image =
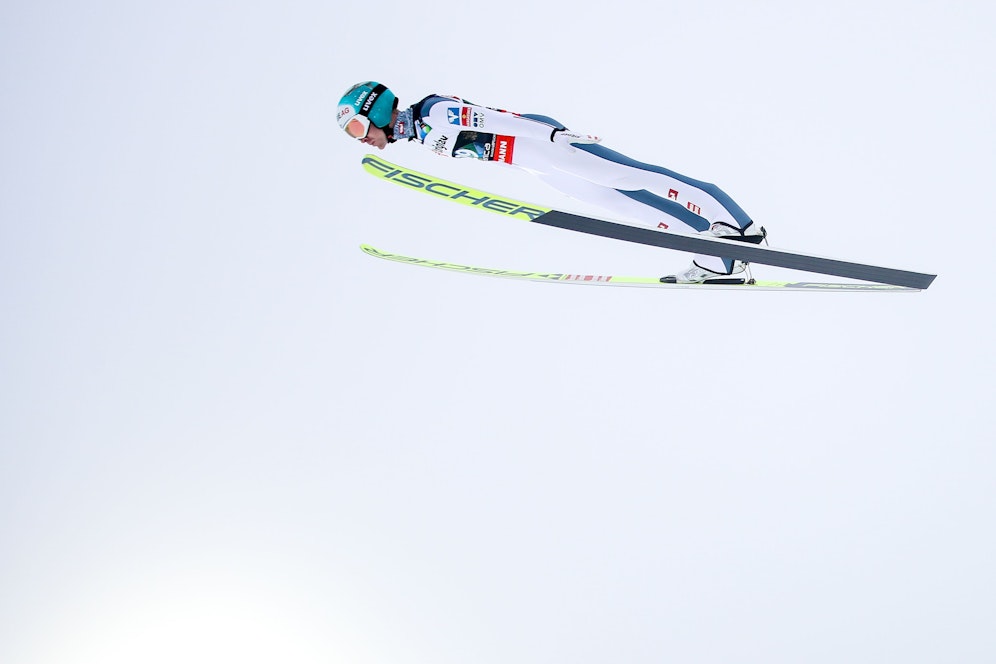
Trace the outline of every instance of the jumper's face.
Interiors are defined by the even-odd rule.
[[[387,136],[385,130],[377,127],[371,124],[365,137],[359,139],[362,143],[373,146],[381,150],[385,148],[388,143]]]

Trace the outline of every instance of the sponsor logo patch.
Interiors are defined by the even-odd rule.
[[[515,136],[508,136],[496,135],[494,141],[494,146],[491,157],[492,160],[509,164],[513,163],[513,156]]]
[[[461,107],[447,107],[447,119],[449,124],[480,129],[484,128],[485,122],[483,113],[474,110],[472,107],[465,106]]]

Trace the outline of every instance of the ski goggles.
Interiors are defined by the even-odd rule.
[[[368,117],[361,115],[355,115],[349,120],[343,128],[349,136],[357,139],[361,139],[367,136],[371,122]]]

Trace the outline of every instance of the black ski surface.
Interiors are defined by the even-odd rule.
[[[816,256],[734,241],[662,232],[555,210],[551,210],[533,218],[533,222],[553,227],[636,243],[700,254],[730,258],[772,266],[919,289],[927,289],[936,277],[935,275]]]

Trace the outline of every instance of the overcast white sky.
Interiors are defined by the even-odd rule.
[[[6,1],[0,13],[0,661],[21,664],[170,662],[295,662],[485,664],[716,662],[980,662],[996,660],[996,614],[992,279],[996,22],[989,2],[616,2],[589,9],[570,2],[486,4],[179,1],[171,3]],[[769,230],[772,245],[940,274],[928,292],[901,295],[656,291],[512,283],[376,261],[358,251],[361,241],[398,253],[505,268],[656,276],[686,266],[685,255],[506,220],[414,194],[362,173],[363,146],[347,140],[334,124],[334,105],[350,83],[372,78],[388,83],[408,104],[431,92],[458,94],[482,104],[551,115],[625,153],[718,184]],[[541,204],[586,209],[510,168],[436,158],[413,145],[396,145],[382,156],[443,177]],[[759,279],[802,276],[758,266]]]

